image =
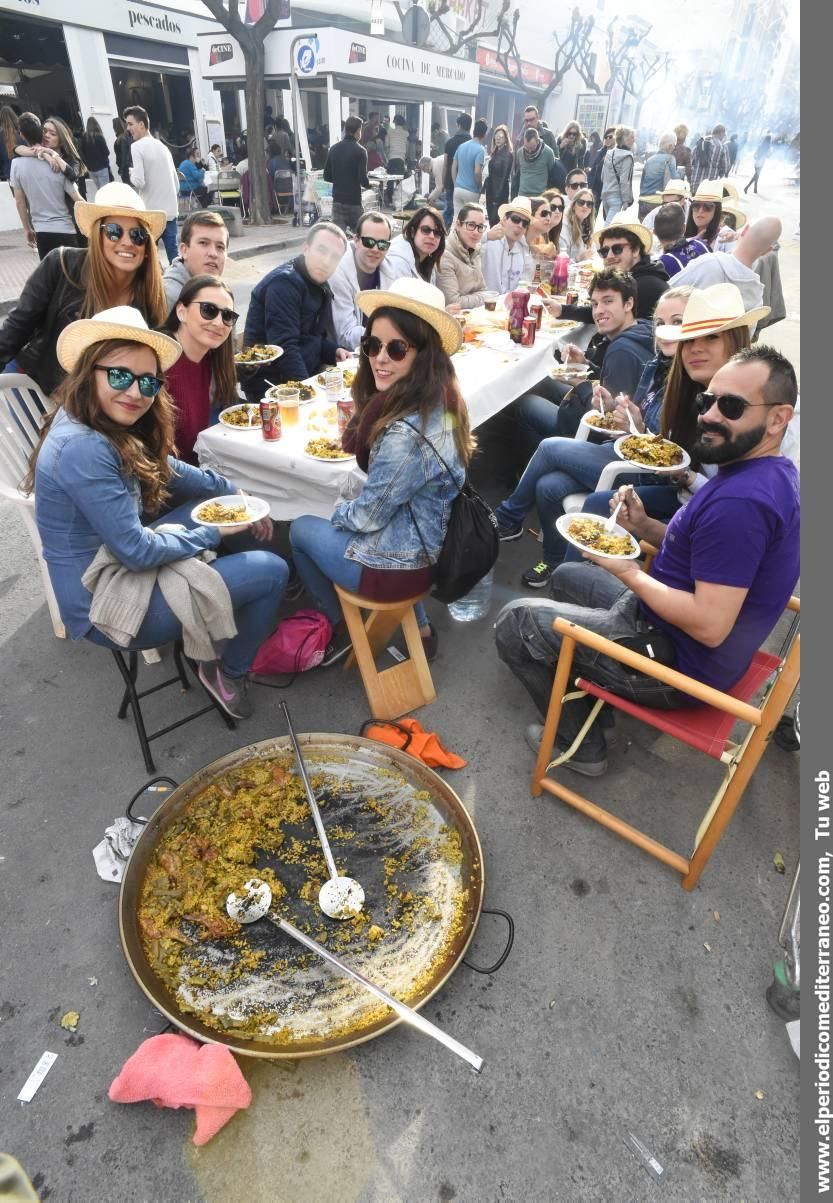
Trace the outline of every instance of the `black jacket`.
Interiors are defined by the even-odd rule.
[[[471,135],[462,131],[458,130],[459,131],[449,138],[445,146],[445,151],[446,159],[444,173],[444,182],[447,190],[452,187],[451,167],[457,147],[470,140]]]
[[[631,268],[630,272],[637,284],[637,293],[635,307],[635,318],[640,319],[652,319],[656,303],[669,286],[669,278],[665,267],[660,263],[652,261],[645,255],[640,261]],[[563,305],[561,309],[561,318],[588,323],[592,322],[592,311],[591,306]]]
[[[340,204],[356,206],[362,203],[362,188],[370,188],[367,176],[367,150],[352,137],[346,137],[330,148],[324,168],[323,175],[324,180],[333,184],[333,201]]]
[[[252,290],[245,328],[244,345],[250,346],[260,342],[283,347],[283,356],[244,383],[247,395],[262,397],[267,387],[266,376],[276,384],[289,380],[303,380],[319,371],[323,365],[336,363],[336,348],[331,311],[332,293],[328,285],[314,283],[306,274],[303,256],[298,256],[295,260],[281,265],[266,275]]]
[[[11,359],[16,359],[21,370],[33,378],[45,394],[50,395],[65,373],[58,363],[56,353],[57,338],[64,328],[79,317],[84,297],[82,274],[87,254],[87,250],[63,247],[55,249],[48,253],[28,279],[16,307],[7,317],[0,331],[0,368]]]

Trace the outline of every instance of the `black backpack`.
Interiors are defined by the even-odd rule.
[[[496,516],[489,506],[470,485],[467,477],[453,503],[446,536],[434,568],[432,597],[447,604],[457,601],[471,590],[493,567],[498,557],[500,544]],[[430,441],[410,423],[406,423],[431,449],[453,480],[453,473]],[[424,551],[429,554],[409,503],[409,511]]]

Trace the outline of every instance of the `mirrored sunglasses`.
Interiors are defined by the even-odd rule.
[[[381,251],[386,252],[389,248],[391,244],[390,240],[386,239],[378,239],[368,236],[360,236],[360,243],[367,249],[372,249],[377,248]]]
[[[125,367],[96,365],[95,370],[106,372],[109,386],[116,391],[124,391],[130,388],[135,380],[138,384],[139,393],[144,397],[150,399],[154,398],[163,387],[164,381],[160,378],[154,375],[146,373],[138,375]]]
[[[115,222],[109,222],[101,224],[101,232],[109,241],[116,243],[123,237],[125,230],[121,225]],[[149,231],[142,225],[131,226],[127,231],[130,241],[136,246],[142,246],[146,244],[150,237]]]

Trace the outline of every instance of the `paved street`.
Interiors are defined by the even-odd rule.
[[[487,1060],[479,1079],[437,1045],[403,1028],[347,1053],[285,1066],[242,1060],[254,1100],[203,1150],[193,1147],[194,1112],[111,1104],[106,1092],[126,1058],[163,1023],[135,984],[120,949],[116,889],[97,878],[90,850],[146,778],[133,727],[114,716],[121,690],[110,656],[92,645],[58,642],[52,635],[35,558],[18,512],[5,501],[0,504],[0,687],[4,764],[0,825],[0,910],[3,916],[0,980],[0,1071],[4,1150],[18,1156],[49,1203],[231,1203],[323,1203],[336,1197],[349,1203],[536,1203],[623,1200],[780,1200],[798,1197],[798,1068],[783,1027],[766,1006],[781,914],[798,854],[798,758],[772,745],[697,889],[686,894],[672,872],[550,797],[529,797],[532,758],[522,736],[533,716],[524,691],[495,657],[492,624],[500,605],[519,593],[518,575],[535,560],[538,545],[529,537],[502,549],[489,618],[463,626],[430,602],[441,645],[432,670],[439,699],[417,717],[470,763],[444,775],[472,814],[485,852],[486,905],[510,911],[516,923],[516,944],[504,968],[486,978],[462,965],[424,1012]],[[719,767],[653,732],[622,719],[608,777],[588,785],[587,793],[686,853]],[[255,717],[231,733],[212,714],[169,734],[156,747],[159,771],[180,780],[241,743],[284,733],[277,699],[287,696],[297,730],[358,732],[368,710],[357,676],[334,668],[300,675],[285,695],[258,688]],[[798,191],[778,183],[748,204],[751,215],[779,211],[784,221],[781,265],[789,317],[765,337],[799,363]],[[285,255],[270,252],[230,266],[237,299]],[[504,935],[498,919],[483,917],[471,955],[481,964],[495,960]],[[45,1049],[60,1055],[32,1103],[18,1104],[15,1096]],[[174,689],[146,703],[160,726],[180,715],[183,701]],[[625,1142],[632,1133],[664,1166],[657,1184]],[[81,1013],[76,1035],[61,1030],[59,1017],[70,1009]],[[775,852],[782,854],[787,874],[774,871]],[[145,669],[150,683],[165,669]]]

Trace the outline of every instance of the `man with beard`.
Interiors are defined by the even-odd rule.
[[[665,526],[649,517],[628,485],[612,499],[624,502],[617,521],[635,536],[660,548],[647,573],[633,560],[585,557],[594,564],[562,564],[551,577],[554,601],[519,599],[503,607],[496,624],[497,652],[526,687],[543,718],[548,705],[561,640],[551,625],[560,616],[625,645],[714,688],[727,691],[744,675],[753,657],[780,617],[799,576],[800,507],[798,471],[781,452],[781,443],[796,405],[797,387],[793,366],[772,347],[754,346],[737,353],[713,376],[708,390],[698,395],[698,439],[693,452],[701,463],[717,464],[718,472]],[[661,710],[695,706],[693,698],[578,644],[576,648],[575,672],[623,697]],[[574,757],[562,766],[588,776],[600,776],[607,768],[604,719],[592,727]],[[591,700],[583,696],[564,705],[556,741],[557,752],[566,752],[589,715]],[[537,752],[543,727],[533,723],[527,730],[527,742]]]

